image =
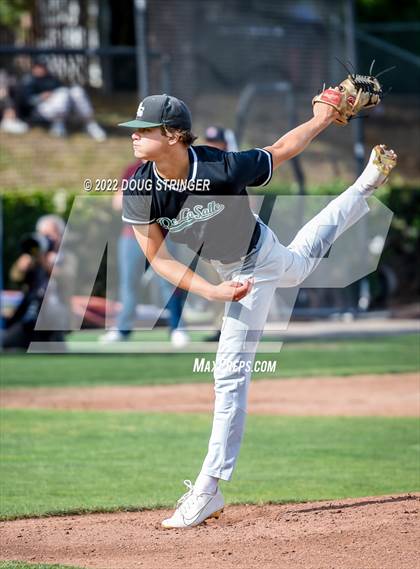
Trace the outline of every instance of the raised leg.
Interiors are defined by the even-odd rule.
[[[396,164],[397,158],[393,150],[389,150],[383,145],[378,145],[373,149],[365,169],[353,185],[332,201],[299,231],[284,253],[287,260],[284,274],[279,281],[279,287],[291,287],[296,286],[303,282],[319,264],[335,240],[347,229],[353,225],[370,210],[365,198],[371,195],[375,189],[385,182],[389,174]]]

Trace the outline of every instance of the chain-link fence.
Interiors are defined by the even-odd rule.
[[[294,123],[305,120],[311,113],[311,98],[323,85],[336,84],[347,74],[341,62],[350,67],[353,62],[362,73],[368,70],[372,59],[376,59],[375,71],[396,65],[396,69],[383,77],[386,91],[392,87],[382,106],[363,122],[368,144],[376,140],[404,146],[402,155],[408,155],[412,142],[419,133],[415,121],[420,111],[417,95],[419,90],[418,24],[358,27],[353,31],[351,19],[351,3],[347,1],[315,0],[275,2],[271,0],[171,0],[156,0],[145,3],[144,21],[146,54],[142,53],[146,69],[140,80],[140,89],[147,83],[149,93],[167,91],[184,99],[192,108],[196,133],[200,136],[210,123],[240,130],[242,147],[271,144]],[[70,0],[41,0],[23,17],[18,29],[0,28],[0,65],[3,70],[3,93],[5,72],[13,94],[22,77],[29,73],[34,57],[44,53],[50,71],[66,84],[78,84],[90,90],[97,117],[110,135],[112,149],[104,173],[118,176],[122,167],[130,158],[115,126],[118,121],[134,114],[137,104],[137,63],[139,39],[136,29],[135,3],[131,0]],[[331,128],[301,158],[307,183],[324,183],[334,178],[351,178],[354,174],[353,147],[354,137],[351,130]],[[15,187],[26,166],[32,174],[31,149],[20,152],[14,147],[18,141],[11,138],[10,162],[6,162],[2,183]],[[103,172],[103,158],[101,153],[102,171],[93,158],[88,164],[80,165],[80,155],[86,154],[84,137],[77,137],[74,153],[76,161],[68,185],[75,187],[77,174],[99,175]],[[25,180],[24,185],[57,185],[55,164],[46,164],[50,174]],[[405,178],[418,175],[415,161],[407,157],[402,164]],[[296,180],[294,169],[286,167],[276,181],[290,184]],[[241,96],[253,90],[245,114],[239,106]],[[46,130],[38,132],[41,147],[49,152]],[[19,139],[19,148],[26,148],[26,140]],[[393,119],[396,115],[402,118],[396,126]],[[30,136],[28,144],[33,148],[35,142]],[[354,46],[359,54],[356,64]]]
[[[193,112],[194,132],[202,138],[207,125],[218,125],[234,129],[242,148],[270,145],[293,126],[311,117],[311,99],[323,86],[336,84],[348,74],[344,66],[366,73],[375,58],[375,73],[392,66],[397,67],[383,76],[385,91],[392,90],[366,120],[357,121],[359,128],[330,128],[318,138],[297,161],[287,164],[273,176],[271,188],[292,194],[314,185],[335,183],[337,193],[354,178],[356,170],[354,155],[356,135],[366,148],[381,142],[395,147],[400,154],[399,177],[406,180],[419,179],[420,171],[416,150],[420,136],[419,23],[358,26],[352,21],[352,3],[348,0],[310,0],[277,2],[273,0],[152,0],[145,2],[126,0],[38,0],[20,19],[19,26],[0,27],[0,111],[4,120],[10,109],[29,126],[29,130],[19,134],[0,129],[0,165],[2,190],[46,190],[55,192],[59,198],[63,191],[83,192],[83,179],[118,179],[133,159],[129,134],[116,124],[135,115],[140,92],[169,92],[185,100]],[[21,88],[35,61],[41,55],[50,72],[65,86],[78,85],[84,88],[93,105],[94,117],[108,137],[101,142],[85,132],[86,126],[73,111],[67,125],[67,137],[54,137],[49,122],[34,120],[21,105]]]

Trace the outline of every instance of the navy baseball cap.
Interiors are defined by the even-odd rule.
[[[43,67],[47,69],[48,67],[48,59],[47,57],[43,55],[38,55],[40,56],[37,56],[33,59],[32,66],[39,66]]]
[[[205,140],[211,142],[219,142],[226,143],[225,129],[220,127],[214,126],[210,126],[206,129],[205,134]]]
[[[165,94],[160,95],[153,95],[147,97],[139,104],[136,115],[136,119],[119,124],[119,126],[131,128],[149,128],[163,125],[184,130],[190,130],[192,125],[191,114],[186,104],[181,100],[175,97]]]

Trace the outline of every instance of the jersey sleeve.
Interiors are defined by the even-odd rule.
[[[130,185],[130,179],[126,188],[123,190],[122,211],[122,220],[129,224],[150,224],[156,221],[155,210],[151,191],[145,190],[132,189],[135,184]],[[140,179],[137,171],[136,173],[131,179],[131,180],[135,181]]]
[[[150,193],[146,194],[141,193],[135,194],[128,192],[124,192],[123,198],[122,219],[125,223],[132,224],[150,224],[156,222],[156,217],[154,214],[153,209],[152,197]]]
[[[237,182],[241,186],[263,186],[269,183],[271,179],[273,170],[273,166],[271,153],[263,149],[256,148],[246,151],[225,153],[225,163],[228,176],[233,183]]]

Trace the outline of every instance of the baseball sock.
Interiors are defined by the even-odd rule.
[[[365,197],[371,196],[380,184],[376,184],[378,177],[378,171],[373,171],[374,167],[372,164],[372,168],[366,168],[365,170],[352,186]],[[370,164],[367,166],[371,166]]]
[[[219,479],[215,477],[202,473],[200,473],[197,478],[194,487],[195,493],[205,493],[214,494],[217,489]]]

